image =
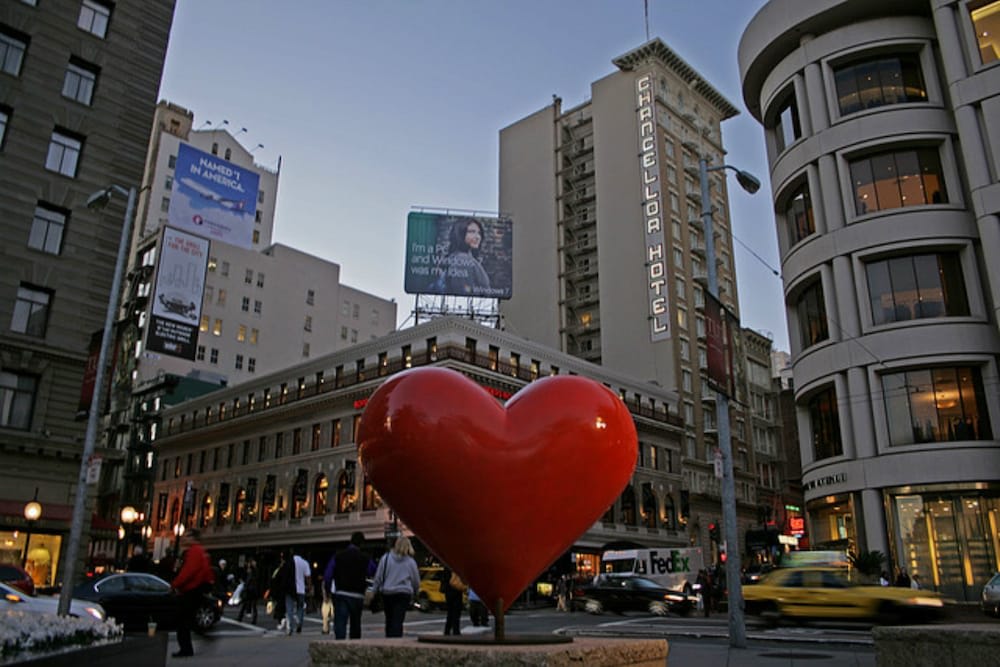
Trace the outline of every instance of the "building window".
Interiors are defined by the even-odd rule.
[[[257,345],[259,336],[259,330],[255,328],[250,328],[250,336],[249,341],[251,345]]]
[[[164,197],[161,199],[161,203],[160,210],[165,213],[169,212],[170,201],[170,197]]]
[[[955,253],[929,253],[887,259],[866,263],[866,270],[873,323],[877,325],[914,319],[969,315],[969,309],[959,256]]]
[[[231,148],[227,147],[224,154],[224,159],[229,160],[231,159]]]
[[[992,435],[980,369],[970,367],[945,367],[940,368],[913,370],[882,375],[882,382],[891,445],[968,440],[992,440]]]
[[[804,183],[791,194],[785,209],[785,217],[789,232],[790,245],[794,245],[816,232],[813,211],[809,190],[808,183]]]
[[[172,155],[168,156],[168,168],[173,169],[175,168],[176,164],[176,157],[175,155]]]
[[[249,373],[254,373],[256,369],[256,358],[250,357],[247,361],[247,369]]]
[[[253,277],[254,273],[253,269],[246,269],[245,276],[244,280],[245,284],[250,285],[253,283]]]
[[[358,319],[360,315],[360,305],[355,303],[356,304],[352,304],[352,318],[354,319]]]
[[[819,279],[800,293],[796,306],[802,347],[804,349],[828,339],[829,335],[822,283]]]
[[[238,353],[235,357],[235,370],[242,370],[244,365],[244,356]]]
[[[259,288],[263,288],[264,286],[265,274],[263,273],[258,273],[257,276],[256,286]]]
[[[212,273],[216,272],[218,264],[217,258],[210,256],[208,262],[207,268],[208,272]]]
[[[213,324],[212,333],[215,336],[221,336],[222,332],[222,327],[223,323],[222,319],[215,319]]]
[[[316,451],[320,448],[321,438],[321,433],[322,431],[321,424],[317,423],[312,425],[311,440],[311,451]]]
[[[340,419],[335,419],[332,421],[331,438],[331,447],[338,447],[341,443],[341,432],[342,428]]]
[[[219,356],[219,350],[216,348],[210,348],[210,357],[209,362],[212,364],[218,364]]]
[[[849,163],[855,196],[857,216],[873,212],[910,206],[943,203],[948,202],[937,148],[917,148],[879,153],[855,159]]]
[[[810,417],[813,445],[814,460],[818,461],[843,454],[839,425],[839,419],[836,398],[836,393],[834,387],[829,387],[812,396],[808,401],[807,405]]]
[[[83,0],[78,20],[78,27],[98,37],[103,39],[106,35],[111,12],[110,6],[95,0]]]
[[[774,125],[774,129],[777,152],[782,151],[800,138],[802,134],[794,91],[792,89],[780,104],[776,113]]]
[[[840,114],[845,115],[866,109],[895,104],[927,101],[927,94],[922,75],[918,53],[912,53],[857,60],[834,68],[834,76]]]
[[[247,327],[241,324],[238,329],[237,340],[239,342],[245,342],[247,334]]]
[[[173,180],[174,180],[172,176],[166,176],[164,182],[164,189],[168,191],[172,191]]]
[[[0,71],[16,76],[19,76],[24,57],[28,43],[28,37],[10,30],[5,27],[0,27]]]
[[[971,10],[971,17],[976,35],[981,59],[983,65],[998,61],[1000,57],[1000,2],[993,1]]]
[[[343,340],[347,340],[348,336],[348,327],[345,326],[341,326],[340,337]]]
[[[293,455],[301,454],[302,449],[302,428],[295,428],[293,431]]]
[[[54,208],[40,202],[35,210],[28,242],[28,247],[59,256],[61,250],[61,244],[69,211]]]
[[[228,261],[222,261],[220,268],[220,275],[228,277],[230,272],[230,265]]]
[[[241,303],[241,310],[244,312],[249,312],[250,302],[249,297],[243,297]]]
[[[100,71],[98,67],[77,58],[71,57],[66,70],[62,91],[63,96],[89,106],[91,104],[97,77]]]
[[[198,345],[196,349],[196,360],[200,361],[204,361],[205,357],[205,353],[206,349],[204,345]]]
[[[315,295],[315,290],[309,289],[306,296],[306,305],[314,305]]]
[[[262,314],[262,302],[259,300],[255,300],[254,303],[254,312],[257,316]]]
[[[352,344],[358,342],[358,331],[355,329],[351,329],[350,332],[350,341]]]
[[[227,293],[225,289],[219,287],[217,295],[217,305],[224,307],[226,305]]]
[[[18,289],[11,324],[11,330],[20,333],[37,337],[44,337],[46,331],[52,292],[26,283],[21,283]]]
[[[25,430],[30,429],[37,382],[33,376],[6,371],[0,371],[0,427]]]
[[[0,105],[0,149],[3,149],[6,131],[9,121],[10,111]]]
[[[275,458],[277,459],[283,457],[284,433],[277,433],[275,437]]]
[[[210,319],[208,315],[202,315],[199,327],[199,332],[205,333],[208,331]]]
[[[304,342],[302,348],[302,357],[309,357],[310,355],[310,343],[306,342]]]
[[[218,154],[218,142],[213,142],[211,146],[211,152],[214,156]]]
[[[82,140],[69,135],[59,130],[54,130],[51,136],[45,165],[46,169],[71,177],[75,177],[82,147]]]
[[[310,332],[312,331],[312,316],[306,315],[304,319],[303,330]]]

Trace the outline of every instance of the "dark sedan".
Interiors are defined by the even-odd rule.
[[[582,596],[574,602],[590,613],[599,614],[605,612],[640,611],[662,616],[673,613],[683,616],[689,614],[695,605],[695,601],[681,592],[666,588],[651,580],[640,576],[604,575],[598,576],[592,584],[583,587],[580,592]]]
[[[124,626],[126,632],[145,631],[150,621],[156,622],[158,630],[174,630],[177,626],[178,597],[167,582],[151,574],[129,572],[111,574],[85,582],[74,590],[74,597],[98,602],[106,611],[108,615]],[[195,616],[195,630],[203,632],[212,627],[222,615],[222,602],[211,595],[206,595]]]

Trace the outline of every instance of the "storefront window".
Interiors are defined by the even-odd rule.
[[[24,531],[0,531],[0,565],[7,563],[20,566],[24,559],[24,568],[31,577],[37,588],[53,586],[56,580],[56,572],[60,555],[62,536],[31,532],[26,552],[25,543],[28,534]]]
[[[829,496],[810,502],[807,507],[807,511],[810,518],[810,545],[816,549],[824,549],[851,550],[858,543],[855,526],[853,521],[854,511],[854,500],[848,493],[834,496]]]
[[[1000,567],[998,536],[1000,513],[1000,496],[997,492],[983,493],[978,490],[974,492],[908,494],[892,496],[895,560],[898,567],[906,569],[910,575],[919,574],[925,588],[936,590],[951,598],[968,601],[977,601],[983,585]]]

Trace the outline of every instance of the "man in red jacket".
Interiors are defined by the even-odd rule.
[[[208,554],[200,543],[200,531],[192,528],[184,535],[190,542],[183,556],[183,562],[180,570],[172,582],[172,587],[179,595],[179,609],[177,639],[180,647],[178,652],[172,653],[173,657],[184,657],[193,656],[193,647],[191,641],[191,631],[194,625],[195,614],[204,593],[210,590],[214,582],[214,576]]]

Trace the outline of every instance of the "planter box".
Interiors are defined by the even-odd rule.
[[[45,654],[11,663],[20,667],[77,667],[81,665],[99,665],[103,667],[164,667],[166,663],[168,638],[168,633],[161,632],[152,637],[144,635],[126,635],[124,641],[118,643],[91,647],[79,647],[51,654]]]

